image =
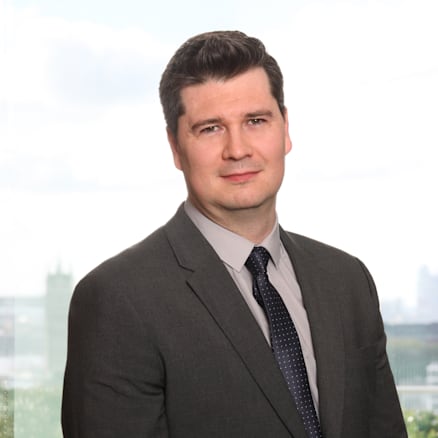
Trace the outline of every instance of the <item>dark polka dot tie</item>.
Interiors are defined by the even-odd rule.
[[[253,287],[254,296],[263,309],[269,321],[271,344],[272,350],[294,400],[298,411],[303,419],[305,429],[309,438],[323,438],[310,390],[306,368],[300,343],[294,324],[278,292],[269,281],[267,273],[267,265],[270,258],[269,252],[263,247],[254,247],[245,264],[252,275],[254,280]]]

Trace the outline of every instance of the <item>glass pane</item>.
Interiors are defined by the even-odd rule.
[[[355,254],[369,266],[378,287],[388,336],[388,353],[412,437],[435,436],[438,410],[438,246],[436,195],[438,176],[436,165],[438,102],[437,28],[438,4],[432,1],[378,2],[280,1],[273,4],[225,0],[213,12],[196,2],[97,1],[4,0],[0,5],[0,225],[2,280],[0,287],[0,437],[60,438],[60,400],[66,348],[66,325],[69,300],[75,283],[98,263],[138,241],[167,221],[185,197],[184,179],[173,166],[157,92],[161,72],[176,48],[189,36],[211,29],[240,29],[263,40],[283,69],[293,148],[278,204],[279,220],[285,229],[304,234]]]

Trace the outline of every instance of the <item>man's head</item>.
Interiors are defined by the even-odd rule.
[[[201,34],[191,38],[179,48],[169,62],[162,76],[159,89],[161,101],[168,129],[173,136],[177,137],[178,119],[185,111],[181,98],[181,90],[187,86],[204,83],[210,79],[221,79],[226,80],[257,67],[261,67],[266,73],[269,80],[271,92],[277,103],[281,113],[284,114],[283,76],[275,59],[267,53],[263,44],[260,40],[250,37],[239,31],[216,31]]]

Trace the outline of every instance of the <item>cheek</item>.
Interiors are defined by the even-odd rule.
[[[191,151],[185,156],[185,160],[188,167],[193,171],[195,171],[205,175],[214,172],[214,170],[219,164],[219,159],[213,148],[198,148]]]
[[[282,144],[282,146],[277,146],[272,148],[265,153],[265,157],[268,162],[274,167],[279,167],[284,166],[285,159],[287,152],[284,142],[283,143],[278,142],[273,144]]]
[[[214,177],[215,173],[215,167],[214,162],[208,160],[206,156],[202,154],[191,154],[188,156],[181,157],[182,169],[186,179],[189,180],[191,185],[201,191],[210,186],[210,180]]]
[[[269,177],[273,184],[276,184],[283,179],[284,174],[285,170],[285,155],[284,150],[277,150],[270,155],[269,162],[268,166],[270,171],[269,173]]]

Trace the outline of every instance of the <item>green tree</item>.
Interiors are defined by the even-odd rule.
[[[432,412],[428,411],[423,411],[419,412],[413,411],[407,411],[405,414],[405,419],[408,431],[409,438],[438,438],[438,415]]]
[[[55,385],[54,387],[46,387],[27,389],[16,389],[15,394],[15,410],[14,415],[15,419],[14,432],[14,438],[62,438],[60,421],[61,389]]]

